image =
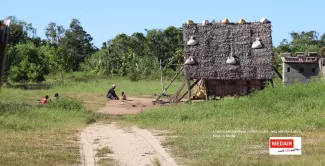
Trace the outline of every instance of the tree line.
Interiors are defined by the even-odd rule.
[[[29,81],[38,82],[44,81],[46,75],[51,74],[74,72],[79,71],[105,75],[120,76],[129,76],[133,81],[151,75],[158,75],[161,60],[164,69],[177,70],[183,63],[183,29],[172,26],[165,29],[155,29],[145,30],[145,33],[136,32],[131,35],[119,34],[112,39],[103,42],[101,48],[94,47],[93,39],[82,26],[78,19],[72,19],[68,28],[53,22],[50,22],[45,29],[45,36],[44,40],[36,35],[36,30],[31,24],[13,17],[11,25],[7,50],[7,56],[5,72],[5,78],[7,81],[20,82],[25,82]],[[290,32],[291,40],[283,39],[279,46],[274,47],[275,59],[275,65],[280,66],[281,61],[278,55],[282,52],[316,52],[325,57],[325,34],[320,36],[316,31],[308,31],[306,32]]]
[[[177,66],[170,66],[171,63],[177,64],[182,58],[182,29],[171,26],[165,29],[156,29],[146,30],[146,34],[136,32],[131,35],[121,34],[112,39],[102,43],[102,47],[98,48],[93,45],[93,38],[83,28],[79,20],[73,18],[68,28],[51,21],[45,29],[45,34],[46,38],[42,39],[36,35],[36,30],[31,23],[27,23],[12,16],[12,24],[10,28],[10,34],[7,50],[7,58],[5,72],[5,77],[7,81],[21,82],[32,81],[37,82],[44,81],[47,74],[61,72],[73,72],[80,71],[91,72],[99,74],[125,76],[129,76],[134,79],[138,79],[142,76],[150,75],[159,70],[159,60],[162,60],[162,65],[176,70]]]
[[[7,49],[7,56],[5,72],[5,79],[17,82],[33,81],[37,82],[45,80],[44,76],[52,72],[64,71],[65,72],[77,71],[81,69],[80,64],[85,61],[86,58],[97,51],[98,49],[92,45],[92,38],[83,28],[77,19],[72,20],[68,29],[63,28],[55,23],[49,23],[46,29],[46,40],[36,36],[36,29],[29,23],[17,19],[13,16],[12,20],[12,24],[10,27],[10,31]]]
[[[296,52],[317,52],[321,57],[325,57],[325,33],[320,36],[318,32],[317,32],[313,30],[311,31],[293,32],[290,33],[291,41],[286,40],[288,39],[283,39],[277,47],[274,47],[275,59],[274,63],[279,67],[280,62],[281,64],[280,53],[286,52],[289,52],[294,54]]]

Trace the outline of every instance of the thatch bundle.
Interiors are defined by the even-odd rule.
[[[195,37],[198,44],[194,45],[185,45],[185,62],[191,55],[197,63],[197,65],[184,65],[185,78],[190,79],[209,79],[232,80],[237,80],[241,79],[245,80],[258,79],[272,79],[274,74],[273,69],[273,52],[272,48],[271,25],[270,23],[266,23],[254,22],[255,23],[237,24],[223,24],[219,23],[215,24],[210,24],[203,26],[200,24],[183,24],[184,32],[184,43],[190,40],[191,36]],[[252,45],[256,40],[258,37],[264,47],[257,49],[253,49]],[[229,57],[235,57],[237,64],[227,64],[226,62]]]

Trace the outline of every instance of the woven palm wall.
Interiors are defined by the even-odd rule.
[[[183,37],[185,45],[184,48],[184,58],[185,62],[191,55],[197,63],[194,65],[184,65],[185,79],[208,79],[231,80],[247,80],[258,79],[265,80],[272,79],[274,75],[273,66],[273,57],[271,29],[271,23],[251,22],[253,23],[239,24],[220,24],[222,23],[204,25],[200,24],[183,24],[184,33]],[[253,49],[252,44],[259,37],[263,47],[258,49]],[[236,58],[237,62],[234,66],[226,63],[227,59],[231,55]],[[190,46],[185,44],[191,39],[191,36],[194,37],[198,44]]]

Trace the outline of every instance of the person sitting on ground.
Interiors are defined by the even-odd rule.
[[[126,100],[127,99],[125,93],[123,91],[121,95],[122,95],[122,100]]]
[[[43,100],[42,100],[41,104],[46,104],[49,97],[47,94]]]
[[[119,100],[119,98],[116,94],[115,91],[116,85],[114,84],[113,83],[112,88],[109,89],[107,94],[107,98],[114,100]]]
[[[57,93],[55,93],[54,97],[56,98],[54,99],[55,101],[59,100],[59,94]]]

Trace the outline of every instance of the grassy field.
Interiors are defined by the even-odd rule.
[[[325,83],[314,83],[307,85],[298,85],[282,87],[280,82],[276,82],[275,88],[268,88],[250,96],[214,101],[176,105],[144,112],[138,115],[124,117],[121,122],[142,127],[169,131],[168,137],[164,145],[170,148],[177,161],[185,165],[325,165],[323,157],[325,150],[325,119],[325,104],[322,99],[325,94]],[[111,117],[92,113],[87,110],[95,110],[103,106],[106,101],[105,94],[112,84],[116,84],[118,93],[124,90],[128,96],[146,96],[161,92],[161,87],[158,80],[132,82],[122,78],[94,78],[86,80],[68,80],[63,84],[58,84],[49,78],[45,89],[26,90],[17,88],[2,88],[0,95],[0,154],[1,158],[0,165],[73,165],[79,163],[79,147],[77,141],[77,132],[89,123],[102,120],[110,120]],[[269,156],[268,151],[268,140],[270,136],[302,136],[302,156]],[[52,99],[55,92],[62,97],[60,101],[46,106],[39,105],[37,100],[48,94]],[[181,82],[177,80],[168,92],[172,93],[176,91]],[[243,133],[233,133],[238,130]]]
[[[0,157],[1,155],[0,165],[71,165],[79,162],[79,148],[77,142],[76,131],[89,123],[96,121],[99,117],[84,110],[82,104],[77,101],[69,99],[62,99],[56,103],[52,103],[46,106],[31,105],[23,101],[7,101],[3,95],[1,95],[0,108],[0,131],[1,135],[0,140]]]
[[[105,96],[108,90],[114,82],[117,86],[117,92],[119,93],[123,90],[127,95],[136,96],[143,96],[161,92],[161,87],[158,81],[147,81],[131,82],[126,79],[97,78],[88,78],[80,77],[83,79],[78,78],[68,79],[63,83],[57,83],[54,78],[50,78],[43,84],[29,84],[4,86],[1,90],[0,95],[0,157],[1,155],[0,165],[72,165],[80,163],[78,139],[77,132],[82,129],[88,124],[100,120],[109,120],[111,117],[90,112],[89,110],[95,110],[103,106],[107,100]],[[39,100],[48,95],[53,99],[55,93],[59,93],[61,99],[57,102],[53,102],[45,106],[39,104]],[[175,91],[179,84],[177,81],[170,89]]]
[[[131,82],[125,78],[97,77],[91,76],[93,77],[68,79],[63,83],[65,84],[58,83],[53,79],[58,79],[52,77],[48,79],[48,81],[42,84],[37,87],[27,85],[25,88],[36,88],[32,90],[24,90],[24,86],[10,86],[13,87],[20,87],[15,89],[13,88],[2,88],[0,95],[8,100],[14,100],[18,99],[23,101],[27,101],[35,104],[38,100],[43,99],[45,95],[49,95],[53,99],[55,93],[59,93],[60,96],[67,97],[71,97],[84,102],[86,109],[89,110],[96,110],[99,108],[103,107],[105,102],[107,101],[106,96],[108,89],[111,88],[112,84],[117,84],[116,93],[120,96],[123,90],[127,96],[133,96],[146,97],[150,96],[154,94],[158,94],[162,92],[161,88],[161,84],[159,80],[142,80],[135,82]],[[176,80],[169,89],[167,93],[171,94],[177,90],[180,86],[181,82]],[[165,84],[170,81],[166,79]]]
[[[293,165],[325,165],[325,161],[324,157],[325,151],[325,104],[324,100],[325,92],[325,84],[321,83],[314,83],[307,85],[298,84],[293,86],[283,87],[279,81],[274,88],[268,88],[258,93],[245,97],[198,103],[193,103],[162,108],[144,112],[135,116],[129,116],[124,119],[129,123],[136,124],[143,128],[149,128],[161,130],[167,130],[171,132],[166,136],[177,136],[168,138],[165,146],[171,149],[173,155],[177,157],[177,161],[186,165]],[[302,156],[269,156],[268,139],[272,136],[295,136],[302,137]]]

